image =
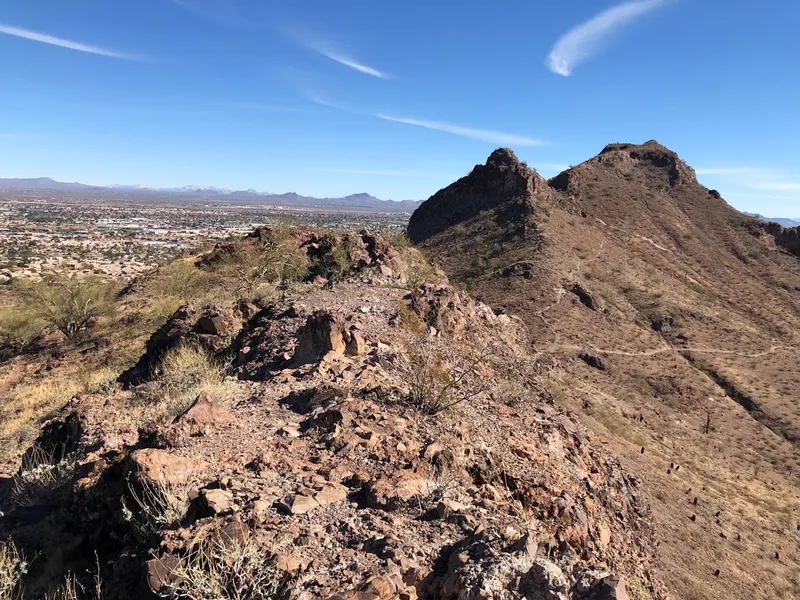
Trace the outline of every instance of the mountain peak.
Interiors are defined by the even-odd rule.
[[[514,152],[508,148],[497,148],[488,158],[485,166],[502,167],[511,167],[519,165],[520,162]]]
[[[544,179],[517,158],[513,151],[507,148],[497,148],[488,158],[485,164],[475,166],[470,174],[438,192],[419,207],[413,214],[409,223],[408,232],[412,240],[419,241],[446,230],[454,225],[465,222],[485,211],[501,211],[506,221],[524,229],[526,217],[541,200],[550,199],[554,194]]]

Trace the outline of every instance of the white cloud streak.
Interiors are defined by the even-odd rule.
[[[330,51],[316,50],[321,54],[334,61],[362,73],[383,79],[389,79],[391,76],[386,73],[364,64],[358,62],[341,54]]]
[[[30,30],[12,26],[0,23],[0,34],[3,34],[16,37],[73,50],[102,56],[126,60],[139,61],[144,60],[142,57],[99,47],[89,45]]]
[[[567,76],[571,75],[576,66],[603,48],[602,44],[620,28],[653,11],[665,5],[670,0],[640,0],[625,3],[612,7],[570,30],[559,39],[551,50],[546,62],[549,69],[558,75]]]
[[[379,113],[374,115],[383,120],[406,124],[448,133],[493,144],[505,146],[535,146],[546,145],[543,141],[525,136],[500,132],[465,127],[441,122],[399,117]]]
[[[293,33],[292,36],[297,43],[333,61],[363,74],[382,79],[391,79],[392,75],[366,64],[347,55],[334,48],[332,45],[325,41],[306,34],[297,33]]]

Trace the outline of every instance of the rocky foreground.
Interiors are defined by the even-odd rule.
[[[41,597],[71,572],[90,598],[164,598],[519,599],[611,599],[664,597],[663,587],[650,574],[656,551],[638,479],[621,468],[570,415],[557,407],[538,379],[547,366],[534,356],[522,321],[496,312],[443,282],[416,282],[400,254],[381,238],[364,234],[349,237],[350,253],[358,256],[342,281],[335,283],[319,276],[268,301],[225,303],[191,302],[178,310],[152,337],[138,364],[121,375],[113,390],[75,396],[60,415],[46,423],[7,488],[0,529],[30,561],[24,597]],[[194,348],[225,368],[230,385],[208,388],[174,414],[148,422],[140,416],[174,392],[158,377],[160,365],[179,348]],[[297,235],[297,245],[309,254],[332,250],[304,233]],[[199,269],[227,251],[218,247],[216,255],[198,261]],[[269,230],[259,230],[251,238],[269,238]]]

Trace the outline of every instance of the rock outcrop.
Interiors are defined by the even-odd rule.
[[[498,211],[494,218],[501,223],[513,224],[516,232],[522,236],[534,224],[529,221],[540,203],[545,205],[553,201],[555,194],[548,186],[547,181],[519,160],[511,149],[501,148],[491,153],[485,165],[477,165],[470,174],[440,191],[422,204],[412,215],[408,228],[408,234],[412,241],[420,242],[476,216],[483,211]]]

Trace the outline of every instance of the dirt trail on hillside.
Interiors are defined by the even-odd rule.
[[[555,345],[547,347],[542,351],[546,353],[555,353],[562,351],[594,352],[599,354],[616,355],[635,357],[651,356],[671,351],[682,351],[722,355],[731,355],[748,358],[757,358],[769,355],[781,350],[798,350],[794,346],[774,345],[767,350],[754,353],[748,353],[722,349],[695,347],[688,346],[684,347],[665,346],[655,349],[645,351],[633,352],[618,350],[613,350],[590,347],[589,348],[577,345]]]

